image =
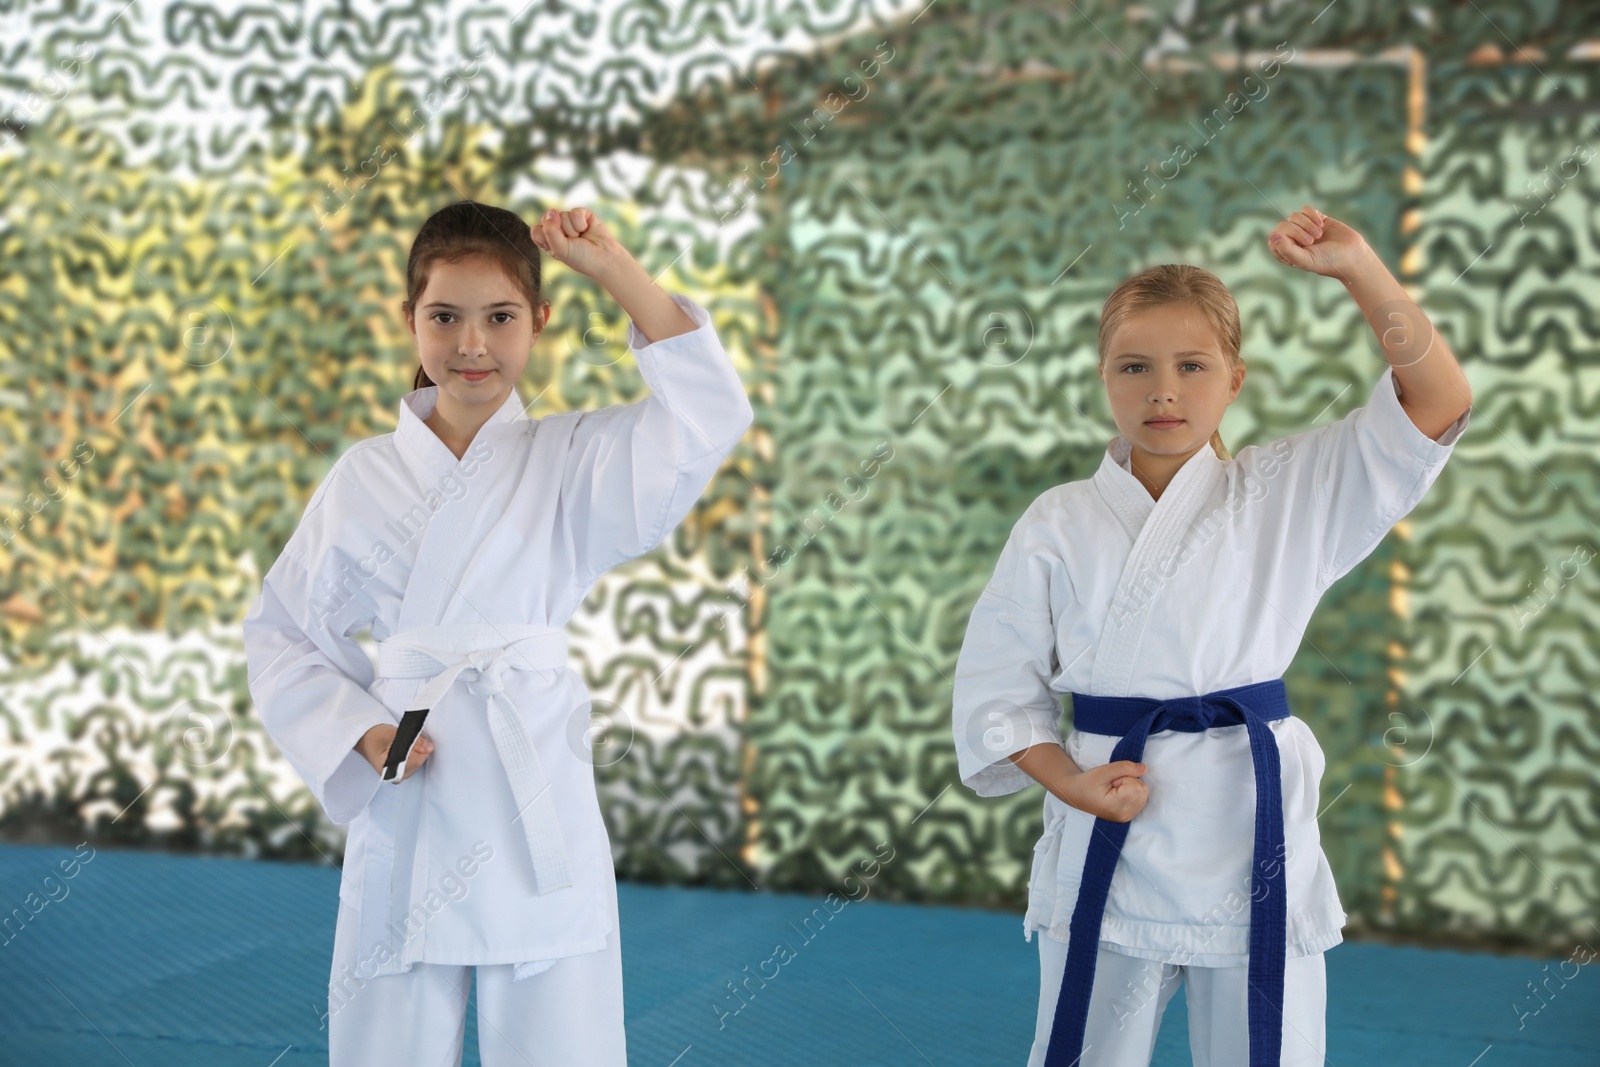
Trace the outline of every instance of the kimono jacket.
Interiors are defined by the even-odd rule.
[[[650,343],[631,321],[627,340],[652,394],[635,403],[529,419],[514,389],[458,459],[423,421],[433,412],[438,387],[416,389],[401,400],[396,431],[362,441],[343,454],[314,494],[243,624],[249,689],[267,732],[335,824],[348,824],[339,922],[359,922],[360,977],[409,971],[413,963],[517,964],[517,978],[537,973],[561,957],[603,949],[616,916],[615,873],[594,783],[588,689],[567,661],[566,624],[602,573],[655,547],[683,519],[753,419],[752,406],[705,309],[683,296],[672,297],[696,323],[694,331]],[[354,747],[368,730],[424,706],[434,752],[412,777],[388,784]],[[351,636],[368,627],[378,649],[377,666]]]
[[[1035,782],[1007,757],[1037,743],[1062,743],[1060,694],[1173,699],[1282,678],[1322,594],[1373,550],[1392,526],[1416,506],[1439,474],[1470,417],[1467,411],[1436,441],[1419,431],[1400,406],[1398,383],[1389,367],[1373,387],[1368,403],[1336,422],[1243,451],[1223,462],[1208,444],[1186,461],[1156,501],[1129,470],[1130,443],[1121,434],[1111,441],[1094,477],[1058,485],[1039,495],[1016,522],[968,622],[955,673],[952,722],[960,780],[980,796],[1009,795]],[[1248,960],[1255,784],[1248,730],[1240,723],[1193,732],[1151,733],[1143,754],[1149,802],[1131,821],[1103,913],[1100,945],[1124,954],[1181,965],[1230,966]],[[1340,943],[1345,918],[1315,822],[1325,758],[1309,725],[1294,714],[1268,723],[1281,752],[1288,958],[1317,953]],[[1039,930],[1067,942],[1094,817],[1046,793],[1043,832],[1033,855],[1024,936]],[[1072,730],[1063,743],[1073,762],[1084,771],[1108,763],[1118,737]]]

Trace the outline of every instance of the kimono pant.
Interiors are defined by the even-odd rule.
[[[462,1063],[468,995],[476,972],[478,1043],[482,1067],[626,1067],[619,928],[613,927],[604,950],[563,958],[538,973],[513,982],[514,965],[457,965],[414,963],[409,972],[365,979],[350,976],[356,964],[356,909],[340,902],[346,937],[336,937],[330,981],[328,1032],[330,1067],[458,1067]]]
[[[1151,1061],[1162,1014],[1180,984],[1186,984],[1190,1052],[1194,1067],[1238,1067],[1249,1062],[1247,1011],[1247,966],[1209,967],[1170,964],[1133,957],[1101,947],[1098,951],[1080,1067],[1146,1067]],[[1286,959],[1281,1060],[1282,1067],[1322,1067],[1324,1062],[1326,989],[1324,953]],[[1041,986],[1036,1033],[1027,1067],[1043,1067],[1069,946],[1039,930]]]

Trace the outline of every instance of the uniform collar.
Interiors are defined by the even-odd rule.
[[[1119,433],[1108,445],[1100,466],[1093,479],[1102,496],[1128,531],[1131,538],[1136,538],[1153,510],[1160,505],[1204,497],[1221,477],[1223,462],[1208,442],[1181,466],[1161,495],[1160,501],[1154,500],[1145,486],[1130,472],[1131,442]]]
[[[414,390],[404,395],[400,401],[396,435],[397,445],[408,464],[424,484],[434,484],[454,471],[460,462],[424,420],[432,414],[436,406],[439,388],[435,385]],[[529,420],[522,402],[514,386],[503,402],[477,432],[480,437]]]

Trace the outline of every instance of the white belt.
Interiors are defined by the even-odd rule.
[[[536,892],[540,896],[573,884],[549,782],[533,743],[513,704],[504,696],[503,672],[512,669],[565,669],[568,665],[568,648],[565,630],[521,625],[453,625],[417,628],[378,642],[378,678],[429,678],[409,704],[412,709],[434,708],[463,672],[471,672],[468,691],[488,699],[488,718],[493,740],[513,790],[535,874]]]

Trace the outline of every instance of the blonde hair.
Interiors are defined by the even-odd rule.
[[[1215,331],[1231,371],[1242,365],[1240,315],[1234,298],[1218,277],[1202,268],[1186,264],[1161,264],[1139,272],[1119,284],[1106,299],[1102,308],[1098,341],[1099,366],[1103,367],[1108,354],[1108,344],[1116,329],[1131,316],[1153,308],[1185,304],[1195,307],[1204,315]],[[1219,458],[1226,461],[1231,457],[1217,430],[1209,440]]]

